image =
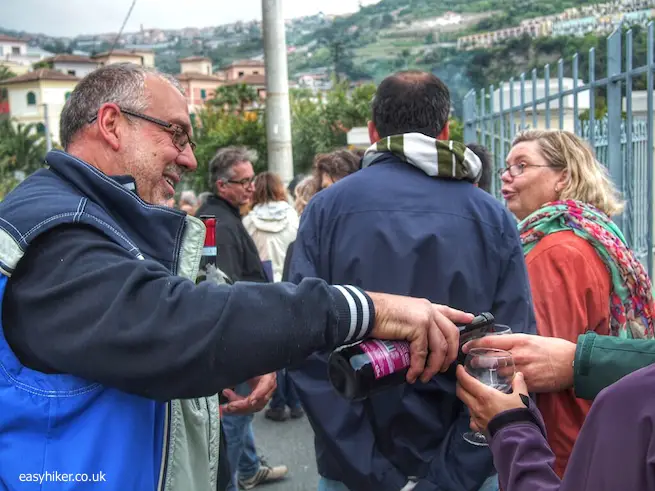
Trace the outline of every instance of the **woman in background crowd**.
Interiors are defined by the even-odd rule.
[[[263,172],[256,177],[254,182],[255,188],[252,201],[252,209],[243,219],[244,226],[253,239],[259,252],[260,258],[266,269],[272,271],[270,279],[277,282],[281,281],[285,257],[289,244],[295,240],[298,227],[298,215],[288,202],[285,188],[280,178],[272,172]]]
[[[360,158],[355,154],[348,150],[337,150],[329,153],[316,155],[313,167],[313,173],[318,190],[322,190],[330,186],[339,180],[355,172],[360,169]]]
[[[270,276],[271,281],[281,282],[286,255],[290,244],[295,240],[298,227],[298,216],[296,212],[288,202],[285,188],[280,178],[272,172],[263,172],[256,177],[254,182],[255,188],[252,201],[252,209],[243,220],[244,226],[255,242],[264,268]],[[265,415],[269,419],[276,421],[284,421],[290,417],[295,419],[302,417],[304,413],[297,395],[293,386],[287,379],[286,370],[277,371],[277,387]]]
[[[318,189],[314,176],[307,176],[300,181],[294,188],[295,200],[295,209],[299,217],[301,216],[310,199],[315,195]],[[295,240],[290,243],[286,253],[282,277],[282,281],[289,281],[289,272],[294,244]]]

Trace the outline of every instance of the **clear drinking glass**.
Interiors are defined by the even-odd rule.
[[[460,346],[463,346],[472,341],[486,336],[495,335],[503,335],[512,334],[512,330],[509,326],[500,324],[494,324],[490,326],[485,326],[484,328],[460,335]]]
[[[512,383],[515,373],[515,366],[511,353],[507,351],[496,349],[475,348],[470,350],[466,357],[465,364],[466,372],[484,384],[505,393],[510,393],[512,389]],[[463,437],[467,442],[477,446],[488,446],[486,438],[481,432],[471,432],[464,433]]]
[[[496,324],[487,327],[478,334],[473,337],[473,339],[478,339],[486,336],[497,335],[505,335],[512,334],[512,330],[509,326],[501,324]]]

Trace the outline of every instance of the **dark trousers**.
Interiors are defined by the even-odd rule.
[[[295,387],[288,375],[286,369],[276,372],[277,386],[270,403],[270,408],[275,409],[283,409],[287,406],[292,409],[297,408],[301,406]]]
[[[227,491],[229,488],[231,483],[232,475],[229,464],[227,451],[226,440],[222,424],[221,423],[220,432],[219,465],[217,491]]]

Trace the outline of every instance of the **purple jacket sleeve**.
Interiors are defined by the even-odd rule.
[[[509,411],[500,414],[490,422],[488,429],[492,435],[491,448],[502,488],[506,491],[596,491],[600,489],[619,490],[640,490],[655,489],[655,448],[653,444],[653,429],[655,425],[655,394],[652,389],[655,372],[655,364],[627,376],[615,384],[602,391],[595,401],[579,434],[569,460],[564,478],[561,482],[553,470],[554,455],[545,441],[542,418],[531,402],[529,408]]]
[[[494,459],[494,465],[498,472],[501,489],[516,491],[555,491],[560,489],[560,480],[554,470],[554,455],[547,442],[543,420],[533,401],[529,399],[529,408],[519,409],[503,412],[490,422],[489,429],[492,434],[490,446]],[[498,427],[498,431],[493,431],[493,427]]]

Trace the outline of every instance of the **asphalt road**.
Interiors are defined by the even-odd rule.
[[[256,490],[269,491],[316,491],[318,482],[313,441],[313,433],[305,415],[300,420],[288,420],[284,422],[274,422],[265,418],[263,411],[255,415],[253,426],[256,444],[259,454],[264,456],[270,465],[287,465],[289,473],[286,479],[279,482],[258,486]]]

